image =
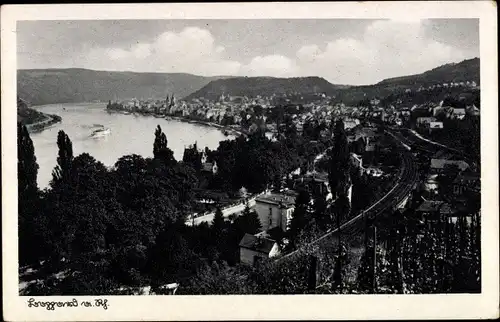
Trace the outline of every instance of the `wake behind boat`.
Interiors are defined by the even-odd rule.
[[[90,136],[93,137],[102,137],[110,134],[111,132],[109,128],[103,128],[105,127],[98,129],[93,131]]]

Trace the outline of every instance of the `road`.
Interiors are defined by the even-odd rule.
[[[193,218],[192,215],[185,222],[186,226],[198,225],[204,222],[211,223],[216,212],[212,212],[207,214]],[[244,202],[240,204],[235,205],[222,209],[221,209],[224,217],[226,218],[234,214],[241,213],[244,209],[246,205]],[[324,151],[316,156],[314,160],[314,165],[332,148],[330,147]],[[255,199],[261,195],[265,193],[263,192],[250,198],[248,202],[249,207],[253,207],[255,204]]]
[[[205,215],[197,217],[186,220],[185,225],[190,226],[194,224],[195,226],[201,224],[202,222],[206,222],[210,224],[213,220],[215,213],[216,212],[212,212]],[[246,203],[240,203],[236,205],[235,205],[222,209],[221,208],[224,218],[226,218],[233,214],[236,214],[241,212],[245,209],[246,205]],[[258,195],[249,199],[248,202],[249,207],[253,207],[255,204],[255,200]]]

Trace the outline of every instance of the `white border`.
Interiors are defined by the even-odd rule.
[[[498,192],[497,89],[497,27],[495,3],[486,1],[445,1],[437,2],[266,3],[128,4],[43,5],[1,6],[1,33],[2,163],[3,285],[4,320],[50,320],[55,321],[78,320],[183,320],[278,319],[397,319],[494,318],[499,316]],[[16,125],[16,20],[137,19],[259,19],[282,18],[292,19],[305,18],[381,18],[402,17],[406,15],[421,18],[480,18],[481,99],[482,207],[482,262],[483,266],[482,295],[345,295],[329,296],[325,295],[259,296],[175,296],[159,297],[108,296],[110,305],[107,311],[100,308],[56,308],[55,312],[40,308],[26,308],[27,297],[18,297],[17,232]],[[73,297],[50,297],[50,300],[69,299]],[[94,297],[77,297],[81,300]]]

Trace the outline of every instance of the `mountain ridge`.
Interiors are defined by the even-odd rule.
[[[350,87],[347,85],[336,85],[329,82],[324,78],[317,76],[293,77],[278,77],[260,76],[254,77],[243,76],[213,80],[209,83],[199,90],[185,97],[186,100],[202,97],[209,99],[216,99],[224,94],[229,95],[254,97],[258,95],[264,96],[268,96],[293,93],[307,94],[318,93],[323,93],[330,94],[334,92],[338,89]]]
[[[102,71],[80,68],[70,68],[66,69],[52,68],[50,69],[21,69],[17,71],[17,77],[18,95],[33,105],[38,105],[60,103],[71,103],[95,101],[104,101],[127,98],[146,98],[163,99],[168,95],[173,94],[178,97],[183,97],[201,88],[218,77],[223,78],[228,76],[217,76],[209,77],[194,75],[186,73],[154,73]]]
[[[442,83],[469,81],[474,81],[479,84],[479,74],[480,58],[472,58],[456,63],[445,64],[419,74],[388,78],[371,85],[343,85],[333,84],[321,77],[313,76],[287,78],[264,76],[255,77],[241,76],[202,76],[185,73],[175,73],[119,71],[99,71],[82,68],[21,69],[17,71],[18,96],[33,105],[60,103],[71,103],[133,98],[145,98],[162,99],[172,94],[179,98],[191,99],[201,97],[216,99],[223,94],[237,96],[267,96],[285,94],[293,92],[302,94],[323,93],[335,97],[335,101],[341,101],[347,104],[354,103],[366,97],[383,97],[394,92]]]

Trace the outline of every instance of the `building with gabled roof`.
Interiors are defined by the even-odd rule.
[[[279,226],[283,231],[287,230],[289,223],[291,219],[295,204],[296,193],[291,191],[287,192],[279,193],[271,193],[269,192],[259,196],[255,200],[255,210],[259,218],[263,230],[265,231]]]
[[[240,252],[240,262],[246,264],[254,266],[259,263],[259,261],[277,256],[280,252],[278,243],[274,240],[260,235],[253,235],[245,233],[239,244]]]

